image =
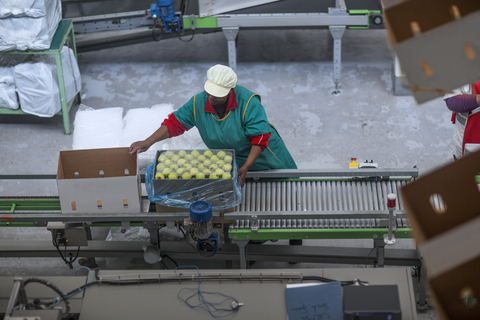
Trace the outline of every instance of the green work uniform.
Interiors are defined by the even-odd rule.
[[[174,113],[177,120],[189,130],[196,125],[201,137],[209,149],[235,149],[236,159],[239,168],[244,164],[251,150],[251,141],[248,137],[271,133],[267,147],[260,155],[250,169],[251,170],[284,169],[296,169],[297,167],[293,159],[275,128],[269,123],[263,106],[260,101],[260,96],[237,84],[234,90],[237,104],[235,109],[228,110],[221,120],[218,115],[204,110],[207,100],[207,96],[205,91],[196,95]]]

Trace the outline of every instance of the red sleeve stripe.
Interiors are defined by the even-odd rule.
[[[172,113],[163,121],[162,125],[166,125],[168,127],[169,135],[170,138],[183,134],[186,130],[187,132],[187,128],[178,121],[173,113]]]
[[[248,136],[248,137],[251,141],[251,145],[257,145],[261,147],[263,152],[268,145],[269,139],[271,135],[271,133],[267,133],[265,134],[264,134],[256,136]]]

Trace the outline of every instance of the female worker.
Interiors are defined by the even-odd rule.
[[[237,76],[231,68],[221,65],[215,65],[208,70],[207,75],[208,79],[204,85],[205,91],[195,95],[184,105],[165,119],[160,128],[144,141],[134,142],[130,147],[130,154],[143,152],[156,142],[179,135],[195,126],[198,128],[201,137],[209,149],[234,149],[236,154],[236,161],[239,167],[238,174],[243,188],[247,170],[285,169],[297,169],[296,165],[279,134],[273,126],[269,123],[264,109],[260,101],[260,96],[237,84]]]
[[[455,124],[454,133],[450,147],[454,157],[454,159],[458,159],[468,153],[476,151],[480,149],[480,80],[472,85],[467,85],[457,90],[452,94],[445,95],[444,99],[448,108],[453,112],[452,117],[452,122]]]

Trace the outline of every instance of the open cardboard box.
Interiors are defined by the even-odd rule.
[[[395,52],[410,86],[409,89],[413,90],[417,102],[421,103],[443,95],[446,92],[474,82],[480,78],[480,38],[477,33],[480,28],[480,0],[382,0],[386,28],[390,45]]]
[[[137,156],[128,154],[128,148],[107,148],[105,149],[93,149],[60,151],[57,174],[57,185],[62,213],[141,213],[141,190],[140,177],[137,166]]]
[[[416,242],[427,266],[427,275],[437,314],[441,320],[452,319],[480,319],[480,282],[478,278],[480,267],[480,192],[477,177],[480,173],[480,150],[433,172],[403,187],[400,191]],[[477,299],[476,303],[468,304],[469,300]]]

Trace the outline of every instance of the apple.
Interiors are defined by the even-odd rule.
[[[194,167],[192,165],[187,163],[188,164],[185,164],[183,168],[187,171],[188,171]]]
[[[173,155],[171,158],[171,159],[173,162],[177,162],[180,158],[180,156],[178,155]]]
[[[173,171],[169,168],[166,168],[161,172],[165,175],[167,175],[171,173]]]
[[[230,156],[226,155],[223,160],[226,161],[224,162],[228,164],[232,163],[233,158]]]
[[[165,164],[161,163],[158,163],[156,167],[156,170],[160,172],[163,171],[164,168],[166,167]]]
[[[200,172],[196,174],[195,177],[197,179],[205,179],[205,174],[201,172]]]
[[[223,160],[219,160],[215,163],[220,167],[223,167],[225,165],[225,161]]]
[[[231,172],[232,170],[232,165],[228,164],[226,164],[221,168],[226,172]]]
[[[206,167],[209,167],[212,163],[212,161],[208,159],[207,159],[203,162]]]
[[[187,154],[188,153],[184,150],[180,150],[178,153],[179,156],[181,157],[185,157]]]
[[[201,173],[205,168],[205,165],[203,163],[199,163],[197,166],[197,167]]]
[[[188,172],[184,172],[181,177],[183,178],[181,179],[191,179],[192,177],[192,175]]]
[[[163,162],[168,158],[166,156],[162,154],[162,156],[161,154],[158,158],[158,162]]]
[[[226,172],[227,173],[223,173],[222,178],[225,179],[230,179],[232,177],[230,173]]]
[[[170,159],[166,159],[164,162],[164,164],[167,166],[171,166],[169,165],[173,164],[173,161]]]
[[[219,178],[218,175],[214,174],[210,174],[209,177],[209,179],[218,179]]]
[[[171,173],[168,175],[168,179],[178,179],[178,177],[175,173]]]
[[[208,175],[212,173],[213,172],[209,169],[204,169],[203,172],[205,175]]]
[[[194,158],[194,156],[190,154],[188,154],[184,156],[185,159],[189,161],[192,161]]]
[[[207,157],[208,158],[210,158],[213,154],[214,153],[210,150],[206,150],[203,155]]]
[[[177,170],[179,168],[177,164],[173,163],[168,167],[173,171]]]
[[[165,178],[164,174],[160,173],[158,173],[155,175],[155,179],[164,179]]]
[[[191,153],[191,155],[195,158],[197,158],[200,154],[201,153],[197,150],[193,150]]]
[[[210,168],[213,172],[214,171],[218,168],[218,165],[213,163],[209,166],[209,170]]]
[[[223,169],[218,168],[218,169],[215,170],[215,174],[220,174],[218,175],[225,173]]]
[[[197,158],[198,161],[202,162],[206,160],[206,157],[203,155],[199,155]]]
[[[180,158],[177,162],[178,165],[180,166],[184,166],[187,162],[187,160],[182,158]]]
[[[199,169],[194,167],[195,168],[191,168],[190,170],[190,174],[195,175],[200,172]]]
[[[216,155],[212,155],[210,158],[211,161],[214,162],[218,161],[219,159]]]
[[[166,150],[165,155],[167,158],[171,158],[174,154],[174,152],[172,151],[167,151]]]
[[[197,167],[200,162],[198,160],[194,159],[190,161],[190,163],[193,167]]]
[[[179,176],[181,176],[187,171],[183,168],[179,168],[176,170],[176,174]]]

